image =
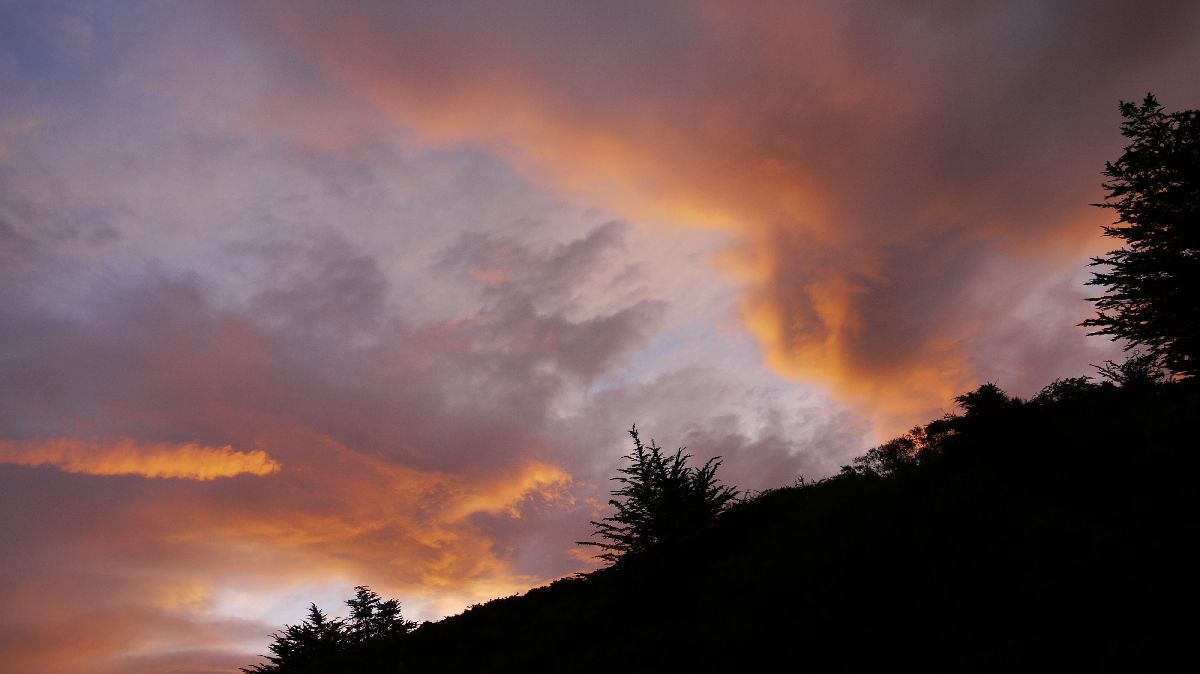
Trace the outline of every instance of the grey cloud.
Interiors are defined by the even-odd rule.
[[[486,287],[491,297],[498,300],[516,293],[544,306],[561,307],[569,302],[581,281],[605,271],[601,265],[610,264],[607,276],[616,277],[627,271],[629,265],[620,256],[626,225],[615,221],[604,224],[577,240],[555,245],[548,250],[537,251],[510,235],[499,235],[480,232],[464,232],[456,243],[445,250],[436,264],[437,268],[470,276]]]
[[[869,434],[851,410],[812,393],[802,394],[784,387],[765,384],[758,378],[714,364],[692,364],[648,380],[595,392],[575,417],[562,420],[555,426],[560,444],[575,455],[571,463],[594,484],[602,484],[615,472],[618,457],[628,452],[627,429],[636,423],[647,438],[653,437],[669,448],[685,446],[701,461],[717,455],[725,456],[724,477],[745,489],[762,489],[785,484],[801,474],[815,478],[835,473],[840,464],[865,449]]]
[[[346,244],[335,241],[328,245],[311,248],[304,252],[304,270],[299,278],[286,279],[282,288],[262,290],[251,301],[251,310],[258,319],[291,331],[299,330],[350,338],[355,332],[364,333],[375,331],[383,318],[387,289],[387,279],[374,258],[348,250]]]

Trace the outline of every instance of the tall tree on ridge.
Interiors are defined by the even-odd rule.
[[[1131,141],[1118,161],[1105,163],[1107,201],[1095,205],[1117,211],[1118,220],[1104,229],[1106,235],[1123,240],[1124,246],[1092,260],[1092,265],[1102,267],[1088,284],[1106,287],[1104,295],[1090,299],[1096,303],[1098,314],[1081,325],[1096,329],[1091,334],[1127,340],[1128,348],[1143,346],[1168,369],[1184,378],[1196,375],[1200,364],[1200,305],[1194,293],[1200,285],[1200,110],[1167,113],[1151,93],[1140,104],[1121,102],[1122,134]]]

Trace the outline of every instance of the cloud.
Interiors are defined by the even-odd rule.
[[[1100,168],[1119,148],[1115,103],[1153,88],[1174,105],[1193,106],[1200,92],[1182,64],[1200,57],[1192,38],[1200,17],[1192,3],[1163,3],[1150,12],[1135,4],[1112,4],[1097,12],[1088,3],[967,4],[953,12],[916,2],[873,7],[832,4],[618,4],[599,15],[587,6],[563,5],[500,13],[472,4],[432,7],[369,3],[336,15],[290,2],[264,19],[266,39],[278,39],[331,83],[379,109],[432,144],[482,144],[538,181],[626,215],[717,228],[736,235],[723,267],[744,284],[742,316],[777,372],[822,384],[843,399],[865,403],[898,420],[927,413],[988,374],[989,334],[1010,317],[1002,311],[1053,285],[1061,264],[1083,265],[1099,247],[1104,216],[1087,205],[1098,199]],[[1023,268],[1026,278],[1001,280],[999,306],[981,301],[977,288],[998,280],[978,273],[1001,263]],[[1077,288],[1061,308],[1074,316],[1086,293]],[[480,278],[498,280],[495,269],[479,267]],[[1058,365],[1064,372],[1084,364],[1071,359]]]
[[[271,624],[294,620],[311,595],[281,606],[279,597],[302,587],[345,587],[364,582],[402,600],[410,617],[432,618],[572,572],[579,562],[567,556],[572,543],[545,522],[583,519],[575,494],[590,494],[544,432],[561,396],[582,389],[644,342],[655,303],[635,291],[586,309],[570,299],[599,278],[611,289],[605,264],[623,244],[621,227],[600,225],[598,234],[546,246],[512,238],[468,237],[433,259],[430,282],[474,286],[477,300],[458,305],[452,319],[407,322],[387,300],[394,287],[376,256],[342,240],[255,247],[243,253],[285,270],[275,281],[223,306],[213,284],[198,274],[170,275],[152,270],[95,282],[52,240],[32,249],[33,266],[82,298],[77,307],[28,294],[0,309],[0,327],[8,339],[0,367],[0,434],[0,510],[0,537],[17,542],[0,552],[0,608],[25,618],[12,656],[50,671],[135,671],[178,655],[178,662],[228,662],[238,652],[247,664],[271,632],[264,628],[242,640],[225,636],[204,647],[184,633],[166,635],[138,622],[121,631],[89,630],[87,610],[163,612],[191,622],[228,614],[223,594],[244,596],[237,613]],[[464,274],[455,257],[494,259],[498,247],[518,263],[513,287],[498,293]],[[60,649],[52,635],[69,623],[91,635],[96,648],[54,661],[20,645],[38,643]],[[173,480],[87,479],[97,474],[189,478]],[[218,480],[218,476],[271,473],[270,480]],[[60,471],[30,470],[35,465],[55,465]],[[35,597],[28,587],[54,588]]]
[[[129,674],[171,671],[203,673],[230,672],[247,663],[245,654],[222,649],[222,645],[244,641],[246,634],[273,628],[268,625],[251,621],[209,617],[182,612],[128,605],[90,611],[68,618],[41,623],[11,619],[0,626],[0,645],[6,654],[6,663],[13,671],[43,674]],[[137,637],[149,645],[135,653],[121,654],[120,649]],[[162,648],[185,644],[185,649]]]
[[[247,474],[261,476],[280,471],[280,464],[261,450],[245,452],[235,450],[230,446],[207,446],[196,443],[143,443],[127,438],[104,441],[69,438],[52,438],[18,443],[0,441],[0,462],[28,466],[52,465],[65,472],[107,476],[118,475],[136,475],[149,478],[173,478],[195,480],[209,480]]]
[[[515,479],[502,480],[482,491],[467,491],[444,516],[451,522],[479,513],[502,514],[515,518],[521,517],[520,504],[533,496],[552,502],[568,497],[572,479],[563,469],[550,465],[533,463],[522,468]]]
[[[560,420],[555,429],[556,442],[562,446],[577,479],[601,484],[613,474],[614,458],[629,453],[627,430],[635,423],[646,438],[652,437],[668,448],[684,446],[701,462],[715,456],[722,456],[721,478],[743,489],[754,490],[787,484],[799,476],[818,477],[836,473],[842,463],[868,444],[868,428],[852,411],[815,393],[797,391],[758,372],[740,372],[705,363],[695,363],[594,394],[574,417]],[[597,452],[595,446],[600,439],[604,452]]]
[[[748,490],[829,474],[874,437],[864,414],[906,426],[979,379],[1032,388],[1101,359],[1072,326],[1087,309],[1077,270],[1098,245],[1097,170],[1118,148],[1114,102],[1153,89],[1172,106],[1195,107],[1194,61],[1196,11],[1190,5],[964,4],[950,11],[923,5],[621,3],[524,5],[360,3],[338,10],[301,2],[272,5],[112,6],[100,12],[4,6],[0,34],[0,130],[0,435],[7,453],[95,467],[126,437],[140,469],[157,445],[168,455],[189,444],[281,466],[268,477],[212,480],[105,477],[0,463],[0,610],[14,619],[0,626],[5,655],[28,671],[227,670],[261,652],[273,627],[300,619],[308,600],[334,610],[358,582],[402,599],[408,616],[428,619],[580,569],[572,542],[586,537],[635,422],[665,445],[724,457],[723,478]]]

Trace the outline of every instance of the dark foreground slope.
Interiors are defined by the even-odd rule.
[[[312,672],[616,672],[755,671],[769,667],[856,669],[876,665],[982,669],[1055,665],[1144,669],[1190,653],[1190,632],[1193,517],[1197,389],[1190,385],[1098,387],[1075,381],[1049,389],[1033,402],[1010,401],[992,386],[963,397],[965,414],[937,422],[873,451],[834,479],[769,492],[734,507],[713,531],[687,545],[487,604],[421,628],[397,641],[342,654]]]

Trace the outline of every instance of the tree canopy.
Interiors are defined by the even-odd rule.
[[[1130,140],[1119,160],[1106,163],[1106,202],[1095,205],[1117,211],[1118,221],[1104,229],[1107,236],[1123,240],[1124,246],[1092,260],[1092,265],[1100,268],[1088,284],[1106,287],[1104,295],[1090,299],[1097,303],[1097,315],[1081,324],[1096,329],[1091,333],[1126,340],[1129,348],[1143,346],[1170,371],[1185,377],[1195,376],[1200,365],[1200,306],[1193,293],[1200,284],[1200,110],[1167,113],[1151,93],[1139,104],[1121,102],[1122,134]]]
[[[629,432],[634,442],[634,450],[624,457],[630,464],[619,469],[620,475],[611,479],[623,485],[612,493],[613,499],[608,502],[616,509],[615,514],[598,522],[592,522],[601,541],[584,541],[579,544],[600,547],[603,551],[601,558],[614,562],[626,554],[643,552],[656,546],[675,542],[704,530],[711,525],[736,495],[736,491],[731,487],[721,485],[715,474],[720,464],[719,456],[712,458],[700,467],[687,466],[692,456],[684,453],[684,448],[677,449],[674,454],[667,454],[652,439],[649,445],[643,444],[635,425]]]

